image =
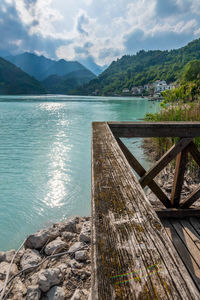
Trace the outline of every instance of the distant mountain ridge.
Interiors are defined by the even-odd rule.
[[[52,75],[65,76],[70,73],[76,71],[84,71],[92,73],[91,71],[90,71],[77,61],[67,61],[63,59],[60,60],[55,62],[54,63],[54,64],[45,71],[42,75],[42,79],[44,79]],[[97,77],[94,75],[93,73],[94,77]]]
[[[71,72],[81,70],[79,71],[86,70],[91,71],[89,70],[83,65],[77,61],[67,61],[63,59],[58,60],[58,61],[47,58],[44,56],[39,56],[33,53],[25,52],[25,53],[14,56],[7,56],[5,59],[11,62],[22,69],[25,72],[34,77],[38,80],[43,80],[49,76],[51,75],[55,75],[64,76]]]
[[[61,94],[62,93],[67,94],[70,90],[75,89],[80,86],[87,83],[97,77],[93,73],[77,61],[67,61],[63,59],[56,61],[47,58],[43,56],[38,56],[32,53],[27,53],[14,56],[9,56],[6,58],[19,67],[25,72],[39,80],[44,87],[46,87],[48,93],[56,94],[57,93]]]
[[[42,83],[46,89],[48,93],[55,94],[65,94],[69,93],[78,86],[80,86],[87,83],[96,77],[95,76],[94,74],[88,70],[82,69],[84,70],[73,71],[64,76],[55,75],[51,75],[42,81]]]
[[[2,58],[0,58],[0,94],[3,95],[8,95],[33,94],[44,94],[47,92],[46,91],[42,84],[34,78],[30,76],[19,68],[18,67]]]
[[[116,61],[113,61],[109,67],[95,79],[83,86],[73,91],[74,94],[89,95],[95,94],[96,95],[120,95],[124,88],[130,89],[135,86],[138,86],[153,82],[157,80],[165,80],[169,83],[177,80],[185,65],[190,61],[196,59],[200,59],[200,39],[196,39],[184,47],[175,50],[165,51],[155,50],[146,51],[142,50],[135,55],[126,55]]]
[[[38,56],[32,53],[25,52],[25,53],[14,56],[7,56],[6,59],[7,60],[11,62],[20,68],[25,72],[31,76],[33,76],[35,79],[40,80],[42,79],[42,74],[44,74],[50,67],[54,65],[55,61],[54,61],[43,56]]]

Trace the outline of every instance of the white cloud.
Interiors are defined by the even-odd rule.
[[[49,40],[51,46],[55,39],[56,55],[60,58],[65,58],[71,60],[85,59],[90,56],[99,64],[104,65],[126,53],[134,53],[143,47],[146,49],[153,48],[161,49],[181,46],[200,35],[200,22],[199,18],[200,10],[200,0],[105,0],[18,0],[2,0],[5,5],[1,7],[5,11],[9,5],[15,7],[17,11],[23,27],[30,39],[37,37],[46,42]],[[33,42],[29,48],[38,53],[48,52],[48,48],[43,49],[35,48]],[[21,40],[21,38],[15,37],[14,41]],[[165,35],[169,43],[164,42]],[[22,41],[19,47],[25,45]]]

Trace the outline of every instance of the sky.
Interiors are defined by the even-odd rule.
[[[0,55],[4,56],[8,54],[18,54],[26,51],[35,53],[39,55],[44,55],[50,58],[57,59],[77,60],[87,65],[95,63],[101,66],[108,65],[114,60],[126,54],[134,54],[140,50],[168,49],[172,49],[181,47],[193,40],[200,37],[200,0],[0,0]]]

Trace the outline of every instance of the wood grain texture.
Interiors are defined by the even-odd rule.
[[[200,137],[200,122],[175,122],[108,122],[109,125],[115,137],[170,137]]]
[[[181,204],[180,207],[186,209],[184,208],[189,208],[192,204],[200,198],[200,187],[199,187],[191,193]]]
[[[159,218],[179,218],[190,217],[199,216],[200,218],[200,209],[195,208],[183,209],[171,208],[169,209],[155,209],[156,212]]]
[[[166,219],[162,220],[162,224],[164,225],[165,229],[169,236],[172,241],[172,242],[184,264],[188,270],[190,274],[198,289],[200,289],[200,271],[199,266],[194,256],[196,252],[190,252],[191,250],[191,246],[190,242],[191,242],[188,238],[186,233],[184,232],[184,228],[180,225],[179,221],[168,218],[169,219]],[[199,251],[197,251],[199,257]],[[186,239],[185,237],[186,234]]]
[[[106,123],[93,123],[92,144],[92,299],[104,300],[121,299],[199,299],[200,295],[188,272],[179,257],[152,207],[147,199],[130,166],[126,160],[111,131]]]
[[[187,161],[187,150],[185,149],[179,153],[178,154],[176,158],[176,163],[174,177],[173,186],[172,184],[171,202],[173,207],[179,207],[180,198],[182,189],[182,187],[184,180],[184,175],[186,167]]]
[[[193,157],[196,162],[199,166],[200,168],[200,153],[195,144],[193,143],[195,142],[191,142],[189,145],[189,151]]]
[[[178,153],[182,151],[184,148],[188,146],[188,144],[193,140],[190,138],[181,138],[180,140],[167,151],[154,165],[140,180],[140,183],[143,188],[150,182],[151,182],[158,173],[172,160],[176,157]]]

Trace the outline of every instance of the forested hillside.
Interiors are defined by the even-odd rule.
[[[93,94],[100,95],[110,95],[121,94],[123,88],[128,88],[130,89],[134,86],[142,85],[153,82],[158,79],[167,81],[167,83],[173,82],[177,80],[186,64],[190,61],[196,59],[200,59],[200,38],[190,43],[186,46],[179,49],[168,51],[145,51],[143,50],[135,55],[126,55],[116,61],[112,62],[110,66],[99,76],[88,84],[78,89],[73,91],[73,93],[78,94],[89,95]]]
[[[22,70],[11,63],[7,61],[2,58],[0,58],[0,94],[3,95],[10,94],[14,95],[21,94],[42,94],[46,93],[46,91],[42,84],[35,79],[24,72]]]

